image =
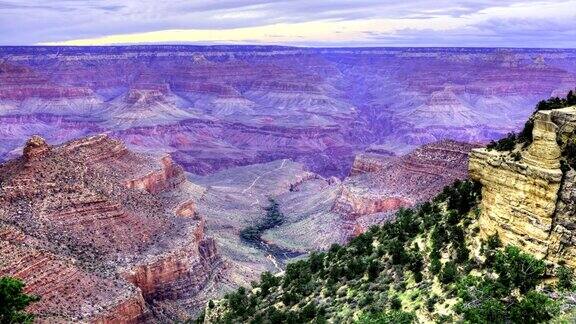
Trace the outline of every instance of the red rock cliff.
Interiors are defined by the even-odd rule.
[[[363,229],[388,217],[400,207],[408,207],[431,198],[445,186],[457,179],[463,179],[467,177],[468,152],[475,146],[468,144],[451,141],[443,141],[425,145],[404,156],[398,157],[378,157],[373,154],[359,156],[354,163],[357,167],[356,175],[347,178],[343,183],[341,192],[332,209],[349,219],[356,220]],[[357,225],[354,230],[358,231]]]
[[[0,265],[0,275],[12,275],[23,279],[27,284],[27,290],[43,298],[30,308],[43,321],[83,321],[103,323],[137,322],[150,320],[162,313],[162,320],[184,320],[196,312],[197,296],[210,282],[219,279],[222,264],[213,240],[204,236],[204,222],[194,210],[194,201],[182,169],[166,157],[160,159],[150,155],[132,153],[120,142],[103,135],[99,135],[51,147],[40,137],[33,137],[24,148],[24,156],[0,165],[0,251],[7,256]]]

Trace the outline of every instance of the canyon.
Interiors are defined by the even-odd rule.
[[[0,275],[16,276],[27,282],[27,291],[43,297],[29,309],[45,321],[119,322],[184,321],[194,317],[207,301],[259,279],[261,272],[281,273],[288,263],[335,244],[343,244],[374,226],[392,220],[399,209],[418,205],[437,195],[443,187],[470,176],[484,184],[480,222],[483,238],[497,232],[505,242],[521,245],[536,256],[576,263],[572,232],[574,170],[561,173],[562,145],[571,141],[576,119],[570,109],[538,113],[532,146],[514,151],[522,157],[478,148],[488,141],[520,128],[542,98],[565,95],[576,83],[576,51],[556,49],[405,48],[324,49],[259,46],[120,46],[112,47],[0,47],[0,225]],[[262,232],[260,246],[242,241],[241,231],[263,220],[271,200],[277,203],[283,222]]]
[[[106,133],[122,140],[132,149],[168,153],[189,172],[204,175],[231,167],[290,158],[303,164],[311,171],[326,176],[346,177],[356,155],[372,150],[402,155],[421,145],[447,139],[469,142],[485,142],[519,128],[538,100],[554,95],[564,95],[576,82],[576,51],[555,49],[395,48],[328,49],[256,46],[118,46],[114,47],[0,47],[0,160],[19,155],[23,140],[36,133],[54,144],[85,136]]]
[[[313,251],[328,249],[334,243],[343,244],[370,227],[394,219],[394,214],[400,207],[410,207],[425,201],[456,180],[468,178],[468,154],[475,145],[447,140],[425,145],[401,157],[377,156],[381,160],[387,161],[360,171],[366,159],[364,155],[358,156],[354,163],[357,174],[342,180],[335,177],[326,177],[310,171],[301,163],[286,159],[265,163],[234,167],[204,176],[190,175],[190,181],[206,189],[197,204],[198,211],[206,220],[206,232],[216,240],[223,257],[230,264],[227,284],[247,286],[264,271],[281,272],[288,262],[295,261]],[[263,242],[285,252],[281,257],[242,241],[240,234],[242,230],[261,221],[266,215],[265,208],[269,206],[269,199],[274,199],[284,217],[282,223],[261,233]],[[370,161],[377,158],[372,151]]]
[[[335,177],[326,178],[309,170],[301,163],[287,159],[230,168],[207,175],[188,174],[167,155],[132,152],[120,141],[105,135],[97,135],[53,146],[40,137],[34,135],[26,142],[21,156],[0,165],[0,235],[2,259],[0,274],[15,276],[27,282],[27,291],[42,296],[42,300],[30,309],[42,319],[99,322],[128,322],[185,320],[195,315],[208,299],[218,297],[239,286],[247,286],[265,271],[282,272],[287,263],[299,259],[313,251],[327,249],[334,243],[343,244],[369,227],[391,219],[396,208],[418,204],[456,179],[466,178],[467,154],[474,145],[451,141],[428,144],[402,157],[379,156],[388,162],[363,168],[365,156],[356,157],[355,174],[343,181]],[[279,254],[241,240],[240,231],[264,218],[270,198],[276,201],[284,217],[282,223],[261,233],[263,242]],[[372,190],[372,195],[361,195],[350,203],[350,191],[358,190],[355,186],[368,181]],[[385,210],[376,208],[387,194],[407,203],[386,205]]]

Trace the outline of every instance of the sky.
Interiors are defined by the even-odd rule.
[[[0,0],[0,45],[107,45],[130,44],[261,44],[328,47],[385,46],[414,46],[529,47],[576,48],[576,0],[540,1],[492,0],[479,1],[467,0],[405,0],[401,1],[371,0]]]

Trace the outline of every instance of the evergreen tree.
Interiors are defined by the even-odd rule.
[[[36,296],[26,294],[23,290],[26,285],[19,279],[11,277],[2,277],[0,280],[0,324],[17,323],[30,323],[34,320],[34,316],[26,312],[25,308],[34,302],[38,301],[40,298]]]

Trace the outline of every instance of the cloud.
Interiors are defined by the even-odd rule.
[[[555,47],[576,47],[576,40],[573,36],[576,22],[576,0],[556,1],[502,1],[440,0],[436,1],[332,0],[203,0],[174,0],[170,1],[134,0],[55,0],[50,2],[30,0],[0,1],[0,44],[51,44],[92,45],[138,43],[248,43],[323,46],[428,46],[504,46]]]

